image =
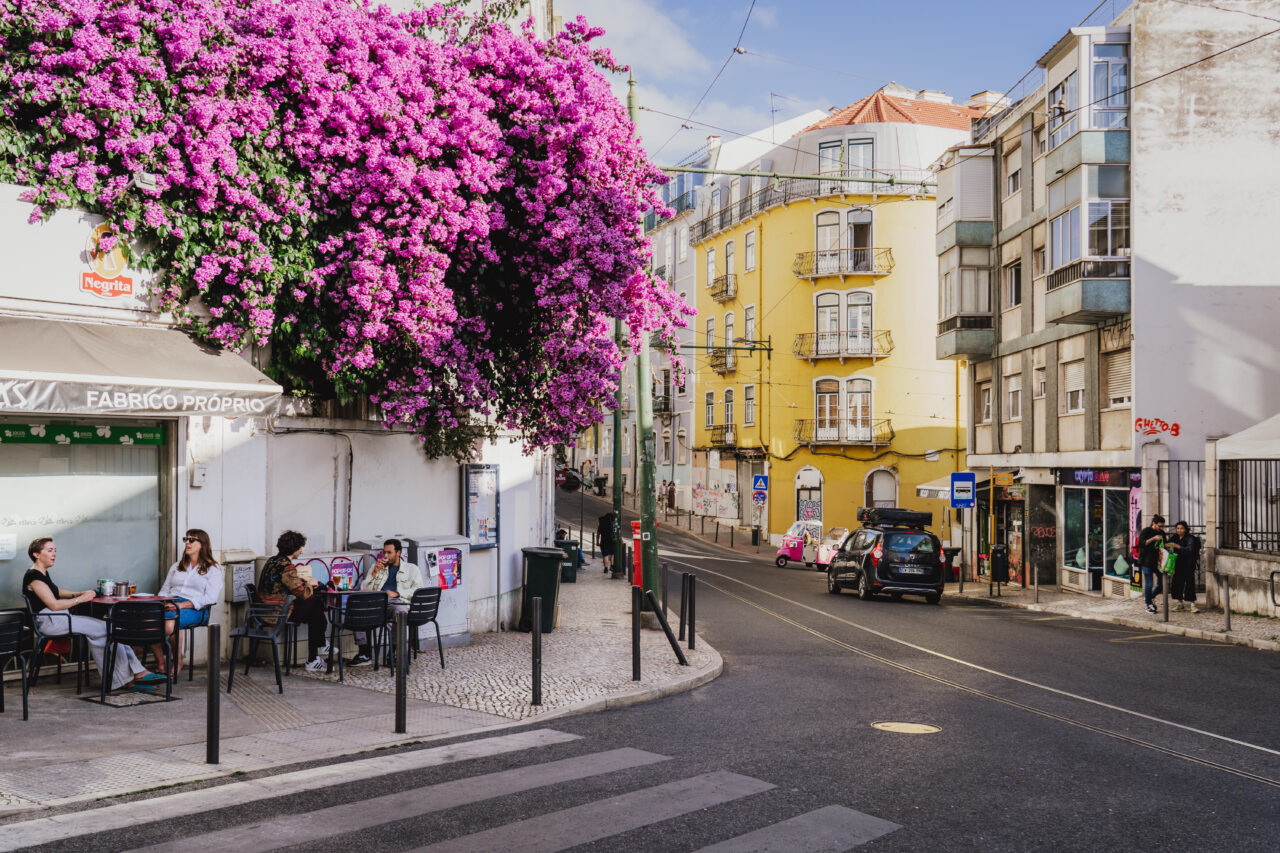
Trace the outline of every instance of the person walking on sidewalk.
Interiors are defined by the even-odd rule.
[[[1152,518],[1151,526],[1144,528],[1139,535],[1139,563],[1143,580],[1144,596],[1147,611],[1153,614],[1157,612],[1153,597],[1163,592],[1162,575],[1159,567],[1161,547],[1165,544],[1165,518],[1157,513]]]
[[[1171,596],[1178,602],[1173,609],[1179,611],[1200,612],[1196,606],[1196,573],[1200,551],[1200,540],[1190,531],[1187,522],[1179,521],[1175,526],[1175,535],[1166,543],[1166,547],[1176,553],[1176,561],[1171,583]]]
[[[615,546],[615,514],[611,511],[599,517],[597,532],[598,541],[605,573],[609,573],[613,566]]]

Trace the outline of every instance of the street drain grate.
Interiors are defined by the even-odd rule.
[[[917,734],[929,734],[941,732],[941,727],[926,724],[905,722],[878,721],[871,724],[873,728],[883,731],[896,733]]]

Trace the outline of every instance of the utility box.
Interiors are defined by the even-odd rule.
[[[991,548],[991,582],[998,583],[1009,583],[1008,549],[1007,545],[997,544]]]

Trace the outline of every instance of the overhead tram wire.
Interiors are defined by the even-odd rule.
[[[734,57],[742,52],[741,43],[757,0],[752,0],[738,37],[733,48],[724,62],[686,117],[682,118],[682,122],[687,122],[691,120],[693,115],[703,102]],[[675,138],[683,128],[679,126],[674,133],[651,155],[651,159],[655,159]]]

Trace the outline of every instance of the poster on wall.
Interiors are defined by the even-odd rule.
[[[464,467],[464,483],[463,494],[464,504],[465,534],[473,550],[492,548],[499,546],[499,513],[498,466],[486,464],[469,464]]]
[[[461,580],[461,551],[457,549],[447,548],[441,550],[437,557],[437,566],[439,586],[443,589],[453,589],[459,587]]]

